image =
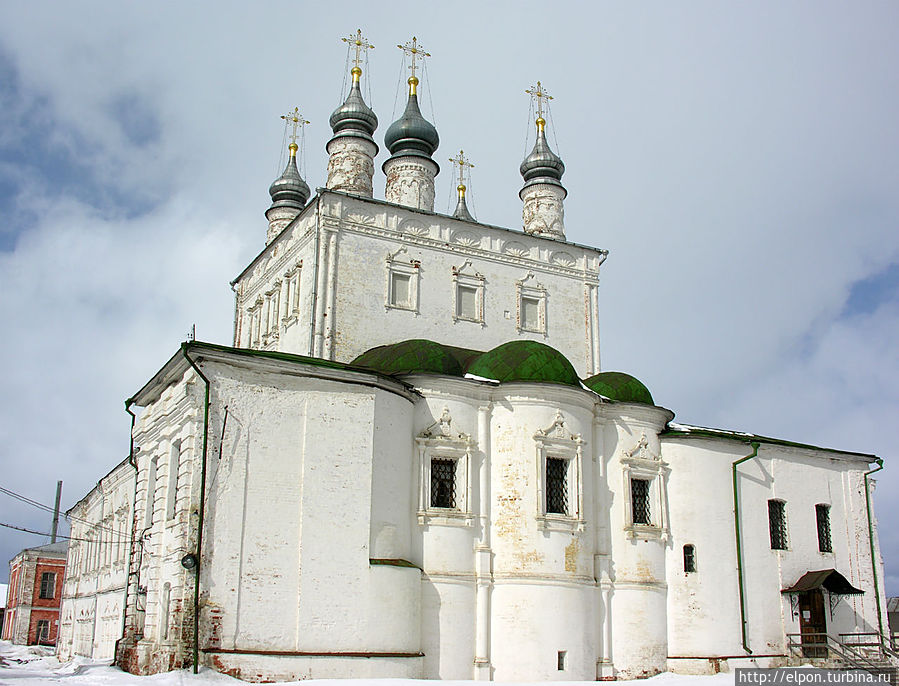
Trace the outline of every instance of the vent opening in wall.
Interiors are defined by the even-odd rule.
[[[565,671],[566,665],[567,651],[561,650],[563,651],[558,651],[557,656],[557,671]]]
[[[691,544],[688,544],[683,546],[683,557],[684,573],[692,573],[696,571],[696,559],[695,546]]]

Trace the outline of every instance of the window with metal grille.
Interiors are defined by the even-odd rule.
[[[55,590],[55,573],[49,572],[43,572],[41,578],[41,584],[39,597],[42,599],[50,599],[54,598]]]
[[[563,514],[568,514],[567,460],[559,458],[546,457],[546,513]]]
[[[647,525],[651,524],[650,493],[650,481],[645,479],[631,479],[631,488],[632,514],[633,524],[642,524]]]
[[[684,573],[691,573],[696,571],[696,565],[695,546],[691,544],[688,544],[683,546],[683,557]]]
[[[451,509],[456,507],[455,479],[456,469],[456,460],[450,459],[431,459],[431,489],[430,506],[437,508],[447,508]]]
[[[832,552],[832,544],[830,522],[829,511],[831,506],[824,504],[819,504],[815,505],[816,513],[817,529],[819,552]]]
[[[771,549],[780,550],[786,550],[788,541],[785,508],[785,502],[781,500],[768,500],[769,525],[770,543]]]

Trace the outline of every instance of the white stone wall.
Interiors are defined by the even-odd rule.
[[[204,663],[249,680],[339,677],[487,678],[508,681],[645,677],[663,670],[706,671],[741,654],[729,464],[749,451],[738,441],[658,438],[672,413],[659,407],[605,402],[582,388],[526,383],[495,384],[435,376],[407,377],[410,386],[364,373],[217,351],[197,345],[191,353],[210,380],[209,465],[200,583],[200,641]],[[868,463],[863,457],[763,444],[758,458],[741,466],[749,639],[757,665],[785,657],[784,636],[799,629],[780,591],[810,569],[835,568],[868,594],[841,600],[829,622],[833,632],[869,630],[875,621],[862,477]],[[142,501],[153,503],[153,524],[144,535],[140,582],[147,594],[137,650],[145,672],[190,655],[192,579],[177,563],[196,541],[203,384],[177,359],[157,377],[161,392],[145,390],[135,436],[140,445],[136,521],[143,521]],[[167,493],[148,491],[152,455],[164,455],[174,440],[181,440],[184,493],[173,524],[163,522]],[[433,458],[455,460],[455,508],[431,506],[429,469]],[[787,500],[791,550],[770,551],[766,501],[773,496]],[[545,512],[548,457],[566,460],[566,513]],[[830,503],[834,554],[818,554],[813,505]],[[649,481],[650,521],[635,520],[631,480]],[[683,544],[696,545],[697,572],[683,574]],[[163,463],[157,459],[156,484],[168,482]],[[161,597],[173,603],[166,614]]]
[[[57,649],[60,659],[67,660],[78,655],[100,660],[110,660],[114,657],[115,643],[122,636],[127,566],[130,543],[135,480],[135,470],[126,459],[99,481],[97,485],[67,513],[71,526],[71,537],[61,607],[61,617]]]
[[[834,568],[866,594],[840,597],[833,610],[825,608],[828,634],[835,637],[842,633],[877,631],[877,618],[863,479],[869,463],[861,457],[832,452],[763,444],[757,457],[738,466],[748,645],[758,660],[786,655],[785,634],[799,633],[798,610],[780,590],[792,586],[805,572]],[[672,465],[670,500],[673,537],[668,557],[670,655],[676,658],[745,655],[742,648],[731,476],[731,463],[751,453],[751,447],[734,440],[665,438],[664,456]],[[771,550],[767,503],[770,498],[786,501],[788,550]],[[829,504],[833,553],[819,553],[815,504]],[[683,573],[683,544],[696,545],[696,573]],[[696,670],[702,666],[701,661],[672,659],[672,669]],[[709,486],[697,492],[697,483]]]
[[[423,338],[485,350],[517,338],[541,341],[563,352],[583,378],[600,370],[598,276],[604,252],[537,236],[467,222],[335,193],[325,193],[276,239],[236,282],[235,345],[309,355],[347,362],[371,347],[411,338]],[[389,276],[394,268],[413,270],[411,301],[400,303],[390,301]],[[459,283],[478,288],[478,312],[473,318],[457,317],[456,288]],[[522,291],[540,300],[541,317],[537,326],[529,329],[522,325],[520,302]],[[299,297],[295,302],[288,292],[289,274],[300,265]]]

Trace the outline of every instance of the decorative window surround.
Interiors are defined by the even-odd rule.
[[[668,519],[667,486],[668,464],[662,461],[660,455],[653,453],[649,447],[645,431],[636,444],[619,458],[622,467],[623,483],[623,501],[625,508],[625,530],[629,538],[637,538],[647,540],[656,539],[666,543],[670,534]],[[631,481],[635,479],[649,481],[649,496],[650,524],[634,523]]]
[[[394,253],[387,256],[387,272],[385,309],[395,309],[411,311],[417,314],[419,310],[419,283],[420,261],[416,260],[403,261],[396,259],[400,254],[406,253],[408,249],[404,246]]]
[[[517,312],[516,329],[520,332],[524,331],[547,334],[546,300],[546,288],[537,281],[533,272],[529,272],[524,278],[516,282],[516,290]],[[527,317],[525,313],[533,310],[532,317]],[[527,306],[532,304],[533,308]]]
[[[287,326],[293,323],[298,319],[300,307],[300,280],[302,268],[302,259],[296,265],[284,272],[283,279],[284,284],[283,313],[281,320],[283,326]]]
[[[449,409],[445,407],[439,420],[420,433],[416,438],[418,448],[420,481],[418,510],[417,514],[419,525],[430,524],[464,526],[472,526],[473,518],[471,510],[471,456],[477,446],[469,434],[455,431],[451,425],[452,421]],[[431,507],[431,468],[432,460],[455,460],[455,509]]]
[[[452,314],[453,322],[468,321],[479,323],[484,327],[484,293],[485,277],[473,269],[471,260],[467,260],[459,269],[452,267],[453,283],[453,293]],[[466,296],[470,293],[473,297],[473,311],[465,311],[467,301]]]
[[[572,434],[565,425],[565,420],[562,412],[558,410],[554,422],[547,428],[536,432],[533,436],[536,446],[537,496],[538,511],[536,516],[539,529],[559,531],[584,531],[582,473],[583,449],[584,442],[579,434]],[[566,485],[568,489],[567,506],[567,514],[546,512],[546,489],[547,479],[546,470],[547,458],[563,459],[567,464]]]

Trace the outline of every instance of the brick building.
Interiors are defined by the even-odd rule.
[[[58,542],[23,550],[10,561],[10,575],[8,599],[3,625],[2,638],[18,644],[28,644],[55,645],[59,626],[59,611],[69,542]]]

